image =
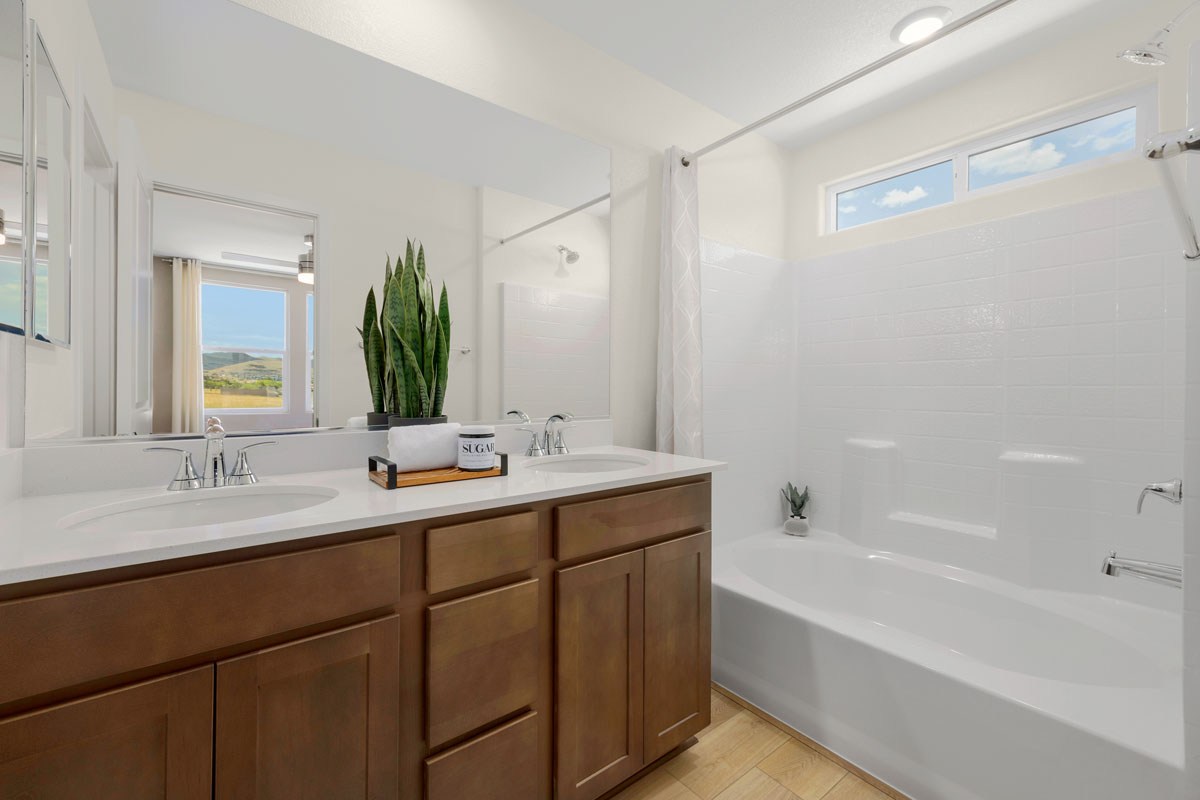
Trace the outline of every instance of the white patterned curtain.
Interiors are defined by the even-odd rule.
[[[198,260],[174,258],[172,263],[173,311],[171,419],[172,432],[191,433],[202,431],[203,403],[203,379],[201,333],[201,266]]]
[[[671,147],[665,153],[663,204],[662,251],[660,269],[657,410],[657,449],[661,452],[700,457],[703,453],[702,353],[697,161],[685,167],[682,163],[683,152],[677,147]]]

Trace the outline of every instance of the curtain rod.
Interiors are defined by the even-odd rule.
[[[602,202],[610,198],[611,192],[600,196],[553,217],[510,236],[502,238],[498,241],[501,245],[526,235]]]
[[[951,22],[923,39],[903,47],[831,83],[791,104],[763,117],[720,139],[681,158],[682,166],[689,166],[692,161],[781,118],[910,54],[975,22],[1012,3],[1017,0],[995,0],[988,4]]]

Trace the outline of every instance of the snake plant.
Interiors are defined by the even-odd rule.
[[[450,331],[451,325],[447,288],[443,282],[439,300],[435,307],[432,281],[428,277],[423,246],[408,240],[404,260],[398,258],[394,270],[389,256],[386,261],[384,287],[378,303],[373,286],[369,289],[364,310],[363,327],[358,329],[363,346],[374,412],[413,418],[441,416],[447,387]]]

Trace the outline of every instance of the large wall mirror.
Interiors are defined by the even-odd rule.
[[[57,349],[74,361],[70,382],[28,370],[26,440],[30,444],[109,435],[195,435],[208,415],[218,415],[229,432],[344,426],[374,410],[361,335],[368,289],[382,297],[386,266],[405,260],[408,239],[420,245],[435,307],[444,282],[451,310],[443,413],[454,421],[497,420],[516,408],[536,418],[564,411],[583,418],[609,414],[609,226],[607,201],[611,157],[607,149],[225,0],[91,0],[89,6],[112,88],[110,115],[85,84],[74,105],[80,198],[69,323],[78,346]],[[64,68],[53,37],[46,35],[48,51]],[[541,227],[542,223],[583,205],[588,208]]]
[[[23,167],[24,35],[23,7],[20,0],[0,0],[0,335],[10,334],[21,335],[24,331],[24,291],[22,245],[22,224],[24,213]]]

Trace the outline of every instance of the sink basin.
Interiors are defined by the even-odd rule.
[[[58,523],[61,528],[80,532],[109,533],[134,532],[180,528],[241,521],[291,512],[325,503],[337,496],[337,490],[315,486],[289,485],[256,485],[252,486],[188,490],[94,507],[62,518]]]
[[[593,473],[618,471],[638,468],[649,464],[649,459],[640,456],[624,454],[573,454],[569,455],[547,456],[531,460],[525,465],[527,469],[540,472],[563,473]]]

